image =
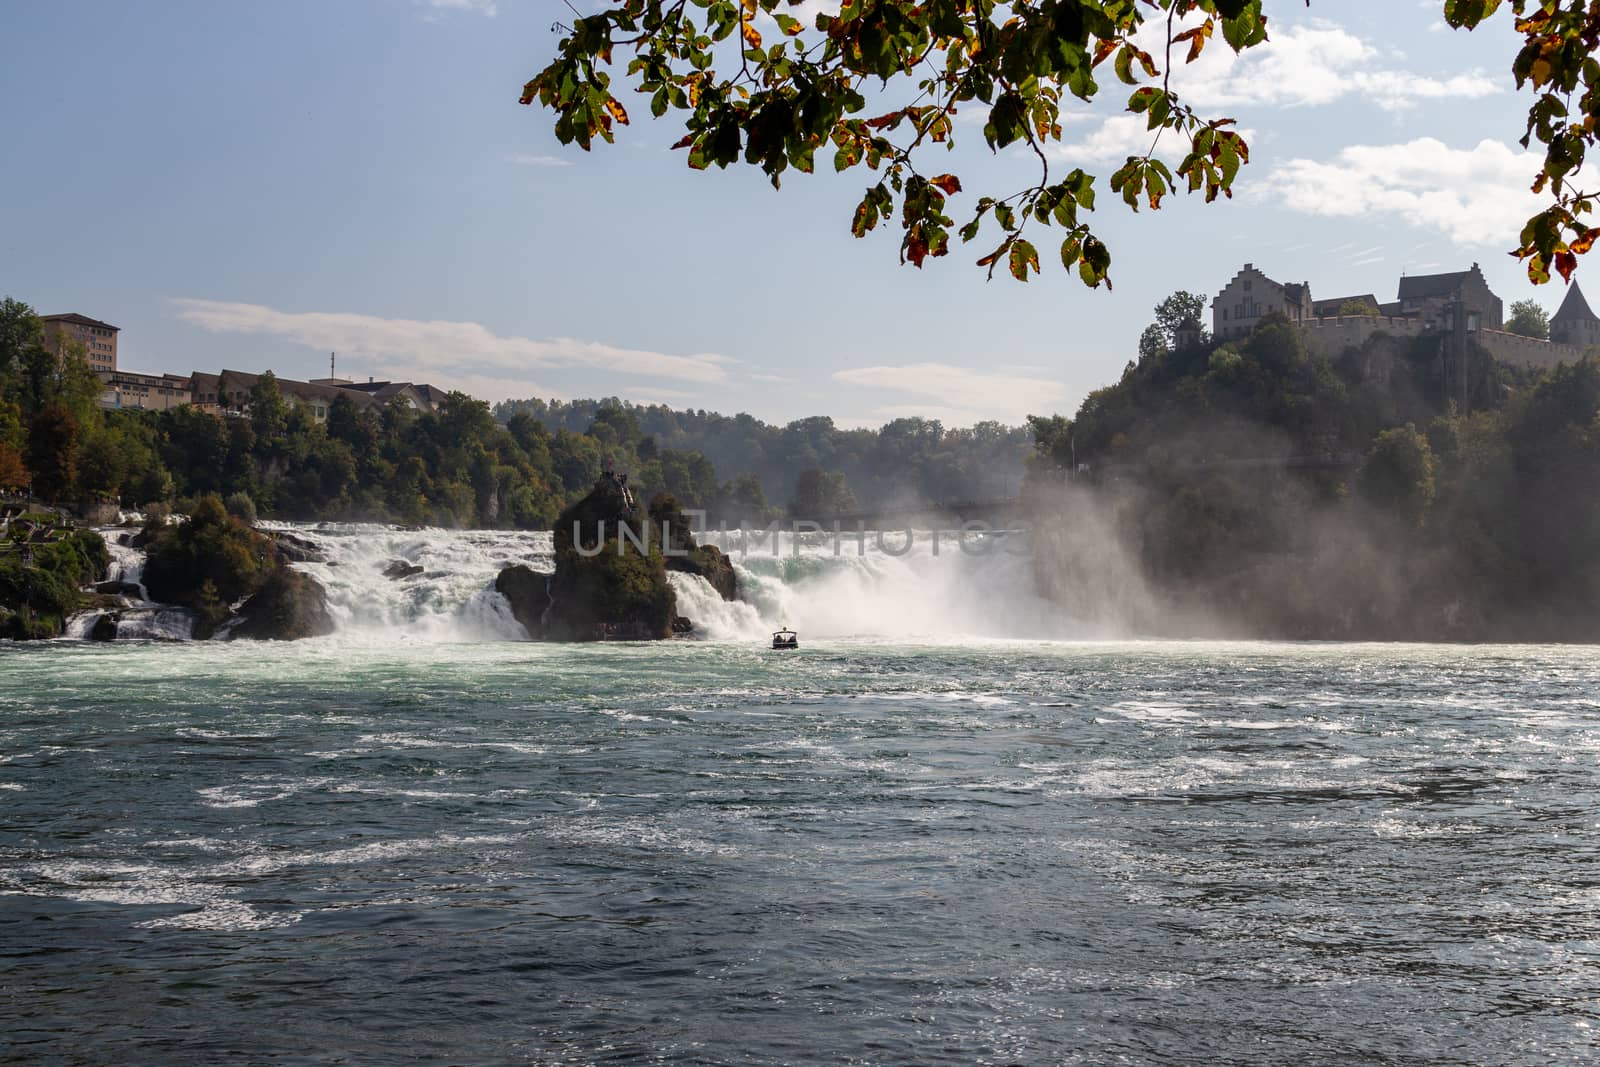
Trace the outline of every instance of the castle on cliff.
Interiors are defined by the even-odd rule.
[[[1495,359],[1516,366],[1542,368],[1579,360],[1590,346],[1600,346],[1600,318],[1591,310],[1576,281],[1570,285],[1562,305],[1552,318],[1550,340],[1530,338],[1505,331],[1503,302],[1492,292],[1476,262],[1468,270],[1443,274],[1402,276],[1395,301],[1381,302],[1370,293],[1315,300],[1309,282],[1279,283],[1248,262],[1212,300],[1212,335],[1224,340],[1248,336],[1267,315],[1279,314],[1301,328],[1309,351],[1332,358],[1379,332],[1404,336],[1436,336],[1452,347],[1463,348],[1469,339]]]

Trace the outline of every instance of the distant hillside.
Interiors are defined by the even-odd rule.
[[[842,430],[826,416],[798,420],[779,427],[745,414],[729,416],[703,410],[675,410],[663,405],[639,405],[615,398],[554,401],[534,398],[501,402],[493,412],[502,423],[519,413],[528,414],[552,432],[590,433],[595,424],[622,423],[624,437],[636,426],[645,454],[668,450],[703,453],[723,479],[756,476],[768,501],[785,502],[795,499],[797,482],[804,471],[818,469],[843,475],[849,490],[863,506],[885,506],[898,503],[978,500],[1012,496],[1018,492],[1033,441],[1031,430],[987,421],[968,428],[949,429],[936,420],[902,417],[875,429]]]

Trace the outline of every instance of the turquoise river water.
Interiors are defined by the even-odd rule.
[[[344,644],[56,646],[0,650],[0,1045],[14,1062],[208,1062],[1555,1063],[1589,1059],[1600,1014],[1600,674],[1592,649],[1140,644],[814,642],[794,655],[733,643],[551,647],[512,643]]]
[[[803,632],[800,651],[774,654],[732,619],[714,640],[551,647],[494,637],[502,613],[464,578],[453,609],[467,630],[369,625],[298,645],[137,641],[0,647],[0,1058],[16,1063],[242,1063],[1545,1064],[1593,1061],[1600,1016],[1600,661],[1594,648],[1122,643]]]

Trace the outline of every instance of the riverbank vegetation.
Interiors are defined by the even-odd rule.
[[[83,589],[103,577],[109,564],[109,555],[101,536],[90,530],[63,531],[49,540],[37,541],[18,523],[0,545],[0,638],[23,640],[56,637],[64,632],[66,620],[87,602]]]

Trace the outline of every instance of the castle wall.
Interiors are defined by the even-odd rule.
[[[1498,361],[1517,366],[1532,368],[1551,368],[1560,363],[1574,363],[1581,359],[1585,350],[1582,346],[1554,343],[1496,330],[1483,330],[1476,335],[1477,342]]]
[[[1409,318],[1370,316],[1346,316],[1309,321],[1300,325],[1301,335],[1310,354],[1331,360],[1337,358],[1346,348],[1362,346],[1373,335],[1381,332],[1394,336],[1414,337],[1433,333],[1420,320]]]
[[[1362,346],[1373,335],[1380,332],[1399,337],[1438,336],[1438,331],[1429,323],[1412,318],[1346,316],[1305,323],[1300,327],[1308,352],[1331,360],[1337,358],[1346,348]],[[1559,344],[1496,330],[1484,329],[1472,335],[1474,340],[1497,361],[1516,366],[1541,369],[1554,367],[1559,363],[1574,363],[1583,356],[1585,348],[1579,345]]]

